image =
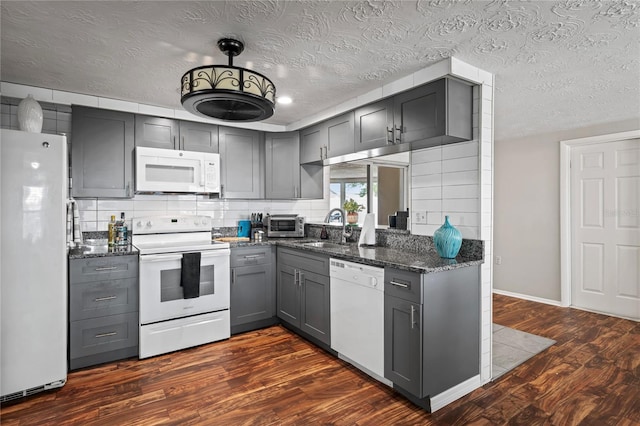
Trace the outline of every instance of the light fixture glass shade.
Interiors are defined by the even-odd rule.
[[[274,84],[266,77],[259,73],[242,68],[229,65],[214,65],[194,68],[183,75],[181,82],[181,102],[186,110],[196,115],[208,118],[215,118],[227,121],[260,121],[272,116],[275,109],[276,90]]]

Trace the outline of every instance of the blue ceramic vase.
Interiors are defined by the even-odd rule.
[[[440,257],[448,259],[452,259],[456,257],[460,249],[462,241],[462,237],[460,231],[449,223],[449,216],[445,216],[445,223],[438,229],[434,232],[433,239],[436,250]]]

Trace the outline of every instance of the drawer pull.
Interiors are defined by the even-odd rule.
[[[261,257],[261,255],[246,255],[243,257],[247,260],[257,259]]]
[[[390,284],[392,284],[392,285],[404,288],[409,288],[409,285],[407,284],[397,282],[392,280],[391,282],[390,280]]]
[[[95,268],[95,271],[99,271],[114,270],[118,268],[117,266],[114,266],[110,267],[99,267]]]
[[[411,307],[411,329],[414,329],[416,323],[415,322],[415,308],[412,304]]]
[[[117,332],[113,331],[115,332],[110,332],[98,334],[95,335],[95,338],[101,338],[106,337],[113,336],[117,335]]]
[[[113,295],[112,296],[108,296],[96,298],[94,300],[95,302],[99,302],[103,301],[112,300],[117,298],[117,296]]]

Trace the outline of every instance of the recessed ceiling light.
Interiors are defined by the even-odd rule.
[[[286,96],[278,96],[277,99],[277,103],[280,104],[285,105],[290,104],[292,103],[292,99],[290,97]]]

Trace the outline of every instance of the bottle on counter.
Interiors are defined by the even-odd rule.
[[[115,229],[116,239],[115,237],[116,243],[114,244],[118,245],[123,246],[128,244],[128,230],[125,219],[125,213],[121,211],[121,216],[120,220],[116,224]]]
[[[116,224],[115,215],[111,215],[110,221],[108,225],[108,246],[112,247],[113,246],[115,245],[115,237],[116,229],[115,231]]]

